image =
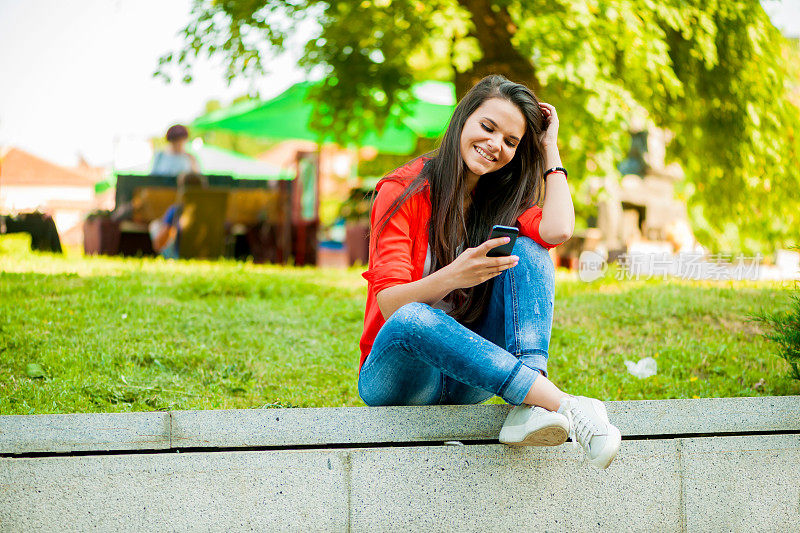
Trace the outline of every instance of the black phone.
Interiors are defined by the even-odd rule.
[[[510,256],[517,237],[519,233],[519,229],[517,227],[498,225],[494,225],[490,233],[489,240],[505,236],[511,237],[508,243],[493,248],[487,252],[487,256],[492,257]]]

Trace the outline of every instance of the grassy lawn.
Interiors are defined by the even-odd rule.
[[[358,343],[362,328],[366,286],[359,267],[346,270],[265,266],[229,261],[212,262],[86,257],[71,249],[65,256],[29,253],[27,239],[17,236],[0,236],[0,414],[14,414],[282,407],[364,406],[357,393]],[[762,308],[789,308],[784,284],[769,282],[618,281],[611,276],[587,285],[566,271],[558,273],[555,316],[548,367],[551,379],[565,391],[609,400],[780,395],[800,394],[800,382],[788,378],[789,366],[746,316]],[[658,375],[641,380],[627,373],[624,362],[648,356],[657,359]],[[33,362],[44,370],[44,378],[30,378],[27,367]],[[497,396],[487,403],[504,403]]]

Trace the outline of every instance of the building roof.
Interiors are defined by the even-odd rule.
[[[94,186],[97,179],[90,173],[61,166],[14,147],[10,147],[0,150],[0,186],[14,185],[19,186]]]

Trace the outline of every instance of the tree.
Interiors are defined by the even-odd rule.
[[[228,66],[227,77],[263,74],[271,53],[281,50],[298,22],[318,19],[319,35],[307,42],[301,64],[307,69],[322,65],[326,80],[317,92],[316,124],[346,139],[369,124],[382,124],[392,104],[408,101],[410,84],[419,79],[453,79],[459,99],[482,76],[497,72],[531,87],[539,98],[556,106],[561,120],[561,150],[574,187],[587,176],[615,173],[615,163],[623,158],[629,144],[628,124],[634,110],[646,112],[653,124],[675,133],[667,151],[667,161],[678,161],[686,172],[694,215],[705,220],[710,235],[730,235],[732,223],[740,232],[732,243],[745,250],[762,251],[765,243],[781,246],[797,238],[800,224],[798,109],[786,95],[799,78],[790,69],[799,53],[774,27],[757,0],[365,0],[361,1],[195,0],[181,51],[162,56],[156,74],[169,78],[171,69],[183,68],[184,81],[191,81],[191,64],[201,53],[222,58]]]

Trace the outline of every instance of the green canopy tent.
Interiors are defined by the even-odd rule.
[[[263,139],[276,140],[302,139],[317,142],[320,136],[309,124],[314,105],[308,98],[309,90],[318,83],[306,81],[294,85],[279,95],[267,101],[245,102],[211,112],[196,119],[192,124],[193,129],[201,131],[221,130]],[[434,138],[442,134],[455,108],[455,90],[453,84],[427,80],[414,85],[412,89],[415,99],[406,106],[410,114],[401,117],[399,105],[392,109],[382,134],[375,130],[365,132],[356,144],[360,146],[372,146],[382,153],[404,155],[413,152],[418,137]],[[333,142],[332,134],[322,138],[324,142]]]
[[[201,170],[204,174],[229,174],[235,179],[263,179],[276,180],[280,179],[289,180],[294,179],[295,173],[287,169],[281,168],[234,151],[224,149],[203,143],[202,139],[198,138],[192,141],[191,148],[198,159]]]

